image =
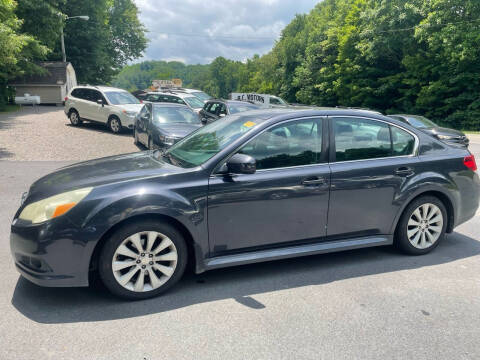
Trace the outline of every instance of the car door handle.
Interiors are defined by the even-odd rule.
[[[302,181],[302,185],[308,186],[313,185],[320,185],[325,184],[325,179],[321,177],[313,177],[305,179]]]
[[[414,174],[414,170],[412,168],[408,167],[399,167],[394,171],[395,175],[400,176],[407,177],[405,176],[410,176]]]

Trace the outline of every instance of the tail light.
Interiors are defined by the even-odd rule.
[[[143,100],[140,99],[140,101],[139,99],[140,103],[143,103]]]
[[[475,158],[473,154],[470,155],[465,157],[463,161],[464,165],[469,169],[473,171],[476,171],[477,169],[476,161]]]
[[[67,95],[64,99],[64,101],[67,101],[68,100],[68,96]]]

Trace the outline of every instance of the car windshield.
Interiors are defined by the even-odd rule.
[[[111,91],[109,92],[105,92],[105,94],[110,103],[115,105],[132,104],[139,104],[140,102],[138,99],[131,94],[125,91]]]
[[[413,126],[417,128],[430,128],[438,126],[432,121],[422,116],[412,116],[408,115],[410,116],[405,116],[408,120],[409,123]]]
[[[258,109],[259,107],[253,104],[245,103],[243,104],[230,104],[228,105],[230,114],[233,114],[250,110]]]
[[[190,92],[192,93],[191,94],[195,96],[202,101],[206,101],[212,98],[212,97],[205,93],[201,91]]]
[[[270,104],[275,105],[288,105],[284,100],[278,97],[276,97],[272,96],[270,99]]]
[[[153,123],[157,124],[172,123],[186,123],[199,124],[200,120],[197,114],[190,109],[184,106],[177,106],[173,107],[165,106],[153,106]]]
[[[195,109],[199,108],[203,108],[204,104],[200,99],[195,96],[191,96],[187,97],[184,97],[183,100],[191,107]]]
[[[183,139],[168,149],[163,155],[164,160],[178,166],[188,168],[198,166],[202,164],[211,158],[237,139],[254,128],[265,120],[259,119],[254,119],[250,117],[232,115],[225,118],[221,121],[214,122],[201,128]]]

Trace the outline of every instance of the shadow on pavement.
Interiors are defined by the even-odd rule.
[[[198,275],[188,274],[172,289],[164,295],[153,299],[134,302],[123,301],[110,295],[106,290],[98,287],[82,288],[43,288],[35,285],[20,277],[17,283],[12,300],[13,306],[26,317],[38,323],[67,323],[111,320],[128,318],[169,311],[196,304],[225,299],[232,299],[250,308],[260,310],[266,306],[250,297],[251,295],[306,286],[325,284],[346,279],[444,264],[480,254],[480,241],[455,233],[447,236],[440,246],[431,253],[423,256],[407,256],[400,254],[391,247],[379,247],[263,263],[217,270]]]
[[[133,142],[132,130],[124,128],[123,128],[121,132],[117,134],[113,134],[107,126],[107,125],[101,123],[89,122],[84,121],[81,125],[78,126],[74,126],[69,123],[66,123],[65,126],[80,129],[99,132],[106,133],[107,133],[113,136],[116,136],[131,137]]]

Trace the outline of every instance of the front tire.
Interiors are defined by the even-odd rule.
[[[422,255],[430,252],[437,247],[441,240],[444,238],[447,225],[447,212],[445,206],[442,201],[433,196],[422,196],[409,204],[402,215],[395,234],[395,244],[404,252],[411,255]]]
[[[164,292],[178,282],[185,270],[187,262],[187,248],[184,238],[176,228],[166,223],[148,220],[130,224],[119,229],[113,234],[102,249],[99,260],[99,271],[100,277],[107,288],[114,294],[125,299],[136,300],[154,297]]]
[[[108,126],[111,131],[115,134],[121,133],[120,132],[122,128],[121,122],[119,118],[115,116],[113,116],[109,119],[108,124]]]

